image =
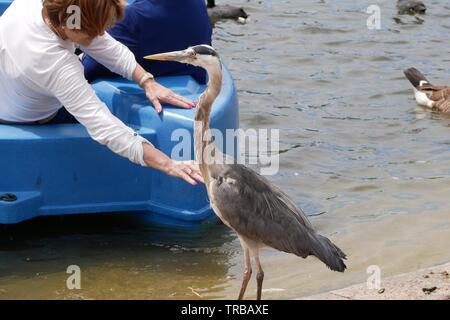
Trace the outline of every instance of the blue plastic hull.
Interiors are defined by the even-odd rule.
[[[93,141],[82,126],[77,124],[43,126],[14,126],[0,125],[0,224],[14,224],[40,216],[121,212],[128,212],[148,221],[183,227],[195,226],[215,218],[208,201],[204,185],[193,187],[179,179],[172,178],[160,172],[135,165],[127,160],[116,155],[103,146]],[[180,141],[172,141],[172,133],[177,129],[187,129],[192,135],[194,110],[183,110],[166,106],[162,115],[158,115],[148,101],[143,91],[134,84],[124,80],[98,81],[93,86],[99,96],[115,115],[153,143],[158,148],[170,156],[173,148]],[[229,128],[238,128],[238,103],[234,84],[228,71],[224,67],[223,91],[216,101],[211,117],[211,126],[224,132]],[[205,88],[189,76],[158,78],[160,83],[189,98],[196,101]],[[11,2],[10,0],[0,0],[0,16]],[[189,152],[182,156],[186,160],[193,159],[193,143]],[[1,197],[6,194],[11,194],[13,198]]]
[[[75,214],[87,214],[111,212],[128,212],[139,215],[146,220],[166,224],[186,227],[195,225],[215,218],[207,198],[204,185],[193,187],[181,180],[170,177],[158,171],[138,166],[121,157],[116,155],[103,146],[93,141],[82,126],[78,124],[65,124],[63,125],[25,126],[0,125],[0,194],[11,194],[18,198],[14,201],[0,201],[0,224],[14,224],[40,216]],[[122,79],[114,81],[100,81],[93,85],[97,93],[115,115],[153,143],[158,148],[170,156],[174,146],[181,141],[171,141],[174,130],[183,128],[192,133],[194,110],[185,110],[166,106],[162,115],[158,115],[149,103],[142,90],[132,83]],[[211,117],[211,126],[225,132],[226,128],[238,128],[238,103],[234,83],[225,67],[222,92],[216,101]],[[205,88],[189,76],[158,78],[160,83],[189,98],[196,101]],[[193,143],[191,143],[191,151],[182,156],[187,159],[193,158]]]
[[[0,15],[2,15],[4,11],[8,8],[12,1],[13,0],[0,0]]]

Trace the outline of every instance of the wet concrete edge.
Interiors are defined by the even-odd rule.
[[[381,279],[381,285],[379,289],[369,289],[366,283],[359,284],[321,294],[299,298],[299,300],[450,300],[450,262],[445,264],[398,275]]]

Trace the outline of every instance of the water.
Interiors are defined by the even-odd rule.
[[[241,110],[241,127],[246,128],[279,128],[281,133],[280,173],[269,178],[283,188],[306,212],[317,229],[340,246],[349,256],[347,273],[343,274],[331,272],[313,258],[305,259],[265,249],[261,255],[266,276],[264,297],[268,299],[291,299],[367,281],[367,266],[380,265],[382,277],[450,261],[450,203],[447,198],[450,191],[450,117],[417,107],[413,99],[412,89],[402,73],[405,68],[414,66],[423,71],[433,82],[450,84],[450,62],[447,42],[450,29],[450,7],[445,0],[428,1],[429,10],[422,22],[411,16],[397,16],[393,1],[358,1],[280,0],[246,1],[228,0],[223,2],[243,5],[252,17],[245,26],[232,21],[217,22],[214,34],[214,44],[235,78],[239,91]],[[24,225],[0,229],[0,298],[103,299],[115,298],[136,299],[209,299],[236,298],[240,286],[243,256],[237,237],[224,226],[214,226],[198,232],[174,231],[169,233],[133,222],[124,216],[61,218],[32,222]],[[82,269],[82,290],[74,292],[66,289],[66,267],[77,263]],[[368,31],[366,9],[372,3],[381,7],[381,31]],[[255,280],[248,288],[248,298],[255,298]]]

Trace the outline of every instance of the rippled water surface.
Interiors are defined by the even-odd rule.
[[[409,84],[401,72],[410,65],[419,68],[436,83],[450,83],[450,63],[448,41],[450,29],[450,6],[446,0],[428,1],[429,12],[418,19],[411,16],[397,16],[393,1],[367,1],[271,0],[249,1],[217,1],[243,5],[251,16],[245,26],[232,21],[216,23],[213,42],[235,78],[239,91],[242,128],[279,128],[281,137],[280,172],[269,178],[283,188],[306,212],[317,229],[338,244],[348,255],[348,271],[344,274],[333,273],[311,257],[307,260],[265,249],[262,256],[266,276],[264,297],[270,299],[290,299],[366,281],[366,268],[370,265],[379,265],[384,276],[450,261],[450,134],[450,117],[417,107]],[[140,224],[121,216],[59,218],[0,228],[0,298],[73,298],[96,299],[106,298],[153,299],[207,298],[212,299],[235,298],[240,286],[243,256],[237,237],[224,226],[209,226],[197,232],[161,230]],[[71,263],[82,267],[82,290],[74,292],[65,289],[66,269]],[[381,30],[371,31],[366,28],[366,8],[377,3],[381,9]],[[248,298],[255,298],[255,282],[248,288]]]

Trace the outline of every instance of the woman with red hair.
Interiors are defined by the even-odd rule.
[[[208,80],[204,69],[190,65],[167,61],[158,61],[146,60],[143,56],[164,52],[176,51],[200,44],[206,44],[211,45],[212,37],[212,28],[204,0],[166,0],[162,1],[148,0],[135,0],[125,8],[125,17],[107,31],[111,36],[125,45],[134,53],[139,64],[152,73],[156,77],[163,76],[190,75],[198,82],[204,84]],[[90,82],[99,79],[109,78],[117,76],[89,55],[85,54],[82,60],[85,71],[85,77]]]
[[[182,178],[192,184],[202,180],[197,166],[192,162],[173,161],[112,114],[85,79],[83,67],[74,52],[77,46],[113,72],[138,83],[145,91],[147,96],[157,110],[161,112],[161,101],[184,108],[194,108],[194,103],[178,95],[157,83],[151,74],[145,71],[136,61],[135,57],[127,47],[115,40],[105,31],[123,17],[126,4],[123,0],[15,0],[0,18],[0,97],[0,124],[40,124],[49,123],[78,122],[85,126],[91,137],[98,142],[105,145],[114,152],[137,164],[154,168],[176,177]]]

